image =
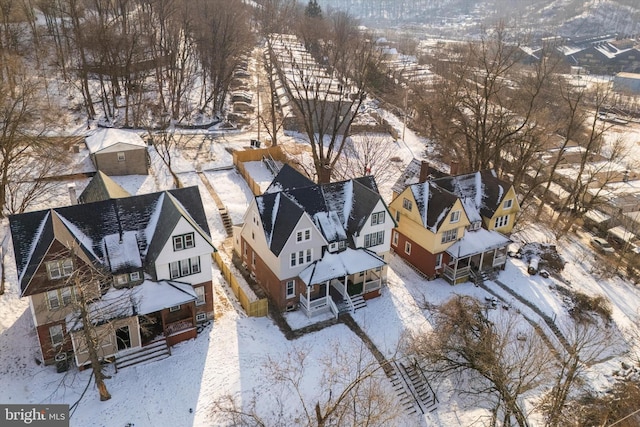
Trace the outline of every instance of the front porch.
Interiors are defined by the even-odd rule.
[[[480,230],[467,232],[464,237],[448,248],[446,252],[450,257],[450,262],[443,267],[443,276],[452,284],[462,283],[468,280],[474,273],[489,270],[503,269],[507,258],[507,246],[511,241],[499,232],[480,229]]]
[[[310,317],[329,312],[336,317],[343,312],[353,313],[356,307],[355,299],[363,300],[362,295],[370,295],[380,290],[384,281],[383,268],[386,264],[384,260],[372,252],[365,249],[355,250],[348,248],[344,251],[336,253],[325,253],[322,259],[315,262],[301,272],[299,276],[306,285],[306,294],[299,294],[299,307]]]

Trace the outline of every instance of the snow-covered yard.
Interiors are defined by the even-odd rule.
[[[281,418],[280,410],[288,416],[301,407],[296,396],[282,394],[273,384],[270,365],[290,362],[293,354],[306,352],[308,362],[301,388],[305,402],[314,402],[327,391],[318,389],[323,373],[323,360],[337,360],[346,353],[362,351],[362,341],[341,322],[289,342],[270,318],[247,318],[224,284],[214,282],[216,318],[197,338],[173,347],[171,357],[157,362],[126,368],[117,372],[109,364],[107,386],[113,398],[101,403],[92,385],[84,392],[91,372],[73,370],[64,375],[56,373],[55,367],[38,364],[38,348],[27,300],[19,298],[12,255],[8,252],[7,289],[0,302],[0,403],[75,403],[84,394],[81,401],[72,411],[71,426],[154,426],[158,425],[191,426],[219,425],[221,413],[217,412],[215,402],[229,394],[246,410],[253,408],[268,424],[275,425]],[[353,318],[387,359],[401,354],[404,339],[412,333],[428,332],[431,328],[429,307],[440,304],[455,294],[473,295],[481,300],[492,295],[483,289],[467,283],[452,287],[443,280],[426,281],[397,257],[391,256],[387,284],[382,290],[382,296],[368,301],[367,307],[356,312]],[[573,289],[589,294],[606,296],[612,302],[614,323],[621,331],[637,330],[640,290],[617,277],[596,279],[591,272],[597,262],[584,239],[574,238],[559,242],[559,248],[568,263],[562,275]],[[568,313],[560,296],[552,288],[556,279],[528,275],[524,261],[511,258],[498,280],[535,306],[538,311],[562,324]],[[471,425],[484,411],[465,404],[457,394],[442,384],[438,391],[440,402],[437,410],[422,417],[405,415],[398,425]],[[235,170],[204,170],[204,174],[229,210],[234,224],[242,222],[244,212],[254,196]],[[185,156],[176,157],[183,185],[199,185],[214,244],[227,238],[216,204]],[[153,175],[113,178],[133,195],[170,187],[171,178],[151,149]],[[496,284],[488,281],[487,286],[508,306],[538,322],[539,315]],[[620,359],[616,358],[592,367],[593,375],[604,381]],[[415,154],[424,151],[424,141],[407,131],[406,150]],[[213,145],[216,168],[229,166],[232,158]],[[286,316],[294,330],[309,323],[297,312]],[[63,206],[68,199],[66,183],[57,187],[56,203]],[[259,183],[268,181],[264,169],[256,166],[247,168]],[[246,146],[246,137],[218,140],[227,147]],[[547,239],[530,227],[527,239]],[[89,180],[77,180],[78,195]],[[390,382],[382,386],[395,399]],[[42,200],[41,209],[51,205],[52,200]],[[411,157],[398,153],[407,162]]]

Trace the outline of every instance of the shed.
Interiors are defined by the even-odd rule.
[[[98,170],[112,176],[123,175],[147,175],[149,162],[146,144],[143,140],[136,132],[109,128],[107,129],[100,129],[85,139],[85,143],[89,151],[91,159]]]

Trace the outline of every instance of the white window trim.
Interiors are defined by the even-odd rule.
[[[169,308],[169,312],[176,312],[180,310],[181,306],[182,305],[175,305],[177,306],[173,306]]]
[[[442,253],[438,253],[436,256],[435,261],[435,268],[438,269],[442,267],[443,255]]]
[[[295,297],[296,283],[295,279],[291,279],[293,280],[288,280],[286,283],[286,290],[285,288],[286,298],[289,299]],[[289,292],[290,288],[291,285],[291,292]]]
[[[311,240],[311,228],[304,228],[306,229],[297,230],[295,236],[296,243],[300,243],[305,242]]]
[[[180,251],[191,248],[195,247],[195,236],[193,232],[185,233],[180,235],[172,236],[173,248],[174,251]]]
[[[140,280],[140,272],[138,271],[134,272],[131,272],[129,276],[129,277],[131,281],[135,281]]]
[[[49,327],[49,334],[51,341],[53,347],[61,347],[64,342],[64,332],[63,328],[61,324],[57,324]],[[59,335],[57,332],[55,335],[51,332],[53,331],[51,330],[55,328],[56,332],[59,327]],[[60,336],[60,341],[58,342],[54,341],[54,337],[55,336],[55,337]]]
[[[372,226],[384,224],[386,218],[385,217],[385,211],[380,211],[378,212],[374,212],[371,217],[371,224]]]
[[[441,244],[444,244],[457,240],[458,236],[458,230],[459,229],[455,228],[453,229],[447,230],[443,232],[441,239]]]
[[[394,247],[397,247],[399,239],[399,234],[398,232],[394,230],[393,232],[392,243]]]
[[[205,287],[203,286],[198,286],[194,288],[194,291],[198,297],[198,298],[195,303],[196,306],[200,306],[206,304],[206,294]],[[197,292],[201,291],[202,293],[202,301],[200,298],[200,294]]]
[[[126,161],[126,157],[125,152],[117,152],[117,160],[118,162],[122,162]]]
[[[412,201],[406,198],[403,198],[403,202],[402,204],[403,208],[409,211],[412,211]]]
[[[169,275],[171,279],[188,276],[200,273],[202,271],[201,267],[200,256],[196,256],[186,259],[177,261],[173,261],[169,263]],[[174,274],[175,271],[178,274]]]
[[[405,246],[404,250],[407,255],[410,255],[411,253],[412,247],[411,243],[407,241],[406,243],[405,241]]]
[[[503,205],[503,209],[511,209],[513,205],[513,199],[508,199],[504,201]]]
[[[460,221],[460,219],[461,215],[459,210],[451,212],[450,217],[450,223],[456,223]]]
[[[509,225],[510,217],[510,215],[505,215],[496,218],[494,224],[494,228],[501,228]]]

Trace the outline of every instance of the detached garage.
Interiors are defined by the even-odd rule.
[[[97,169],[108,175],[114,176],[119,175],[148,175],[148,156],[146,144],[140,136],[135,132],[117,129],[100,129],[88,137],[84,140],[89,150],[91,159]]]

